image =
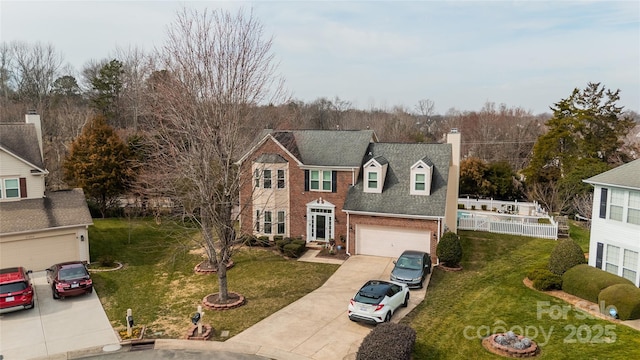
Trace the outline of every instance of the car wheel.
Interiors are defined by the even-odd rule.
[[[33,300],[26,309],[32,309],[34,308],[34,304],[35,304]]]
[[[426,270],[426,274],[430,274],[431,272],[431,266],[428,266]]]
[[[408,303],[410,295],[408,292],[405,297],[405,299],[403,303],[402,302],[402,307],[407,307],[408,305]]]
[[[391,317],[391,313],[390,311],[388,312],[387,313],[385,317],[384,322],[390,322]]]
[[[60,297],[58,293],[56,292],[55,288],[52,288],[53,299],[60,299]]]

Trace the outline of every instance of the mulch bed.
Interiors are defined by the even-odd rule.
[[[194,271],[198,274],[207,274],[216,273],[218,269],[210,264],[209,262],[205,260],[198,264],[194,267]],[[233,261],[233,260],[230,259],[227,264],[226,266],[227,270],[231,268],[235,265]]]
[[[346,249],[337,250],[334,250],[334,254],[330,254],[329,249],[327,248],[323,248],[315,257],[328,258],[342,260],[346,260],[350,257],[346,253]]]
[[[454,267],[448,267],[442,264],[436,266],[443,271],[449,272],[463,271],[461,270],[463,270],[462,266]]]
[[[220,301],[219,297],[219,293],[215,293],[207,295],[203,299],[203,304],[206,308],[214,310],[225,310],[235,308],[241,306],[245,303],[245,298],[243,295],[233,292],[229,291],[227,300],[224,302]]]

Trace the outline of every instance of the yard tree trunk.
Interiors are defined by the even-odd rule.
[[[226,267],[238,242],[235,229],[238,213],[231,210],[239,203],[240,176],[236,162],[247,150],[250,143],[259,131],[250,125],[253,113],[259,105],[283,101],[282,82],[276,75],[271,49],[272,40],[263,38],[262,25],[254,18],[252,13],[246,14],[241,10],[234,15],[223,10],[202,11],[182,9],[168,29],[166,42],[155,54],[155,70],[148,82],[147,111],[144,116],[147,138],[152,146],[143,186],[171,199],[182,209],[181,217],[189,219],[199,227],[203,246],[210,264],[216,267],[219,280],[219,300],[224,303],[228,298]]]

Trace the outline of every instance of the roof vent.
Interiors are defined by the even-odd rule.
[[[452,128],[451,131],[451,133],[458,133],[459,132],[457,128]]]
[[[32,115],[37,115],[37,110],[35,109],[29,109],[27,112],[27,114]]]

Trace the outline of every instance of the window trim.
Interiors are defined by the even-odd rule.
[[[17,199],[21,198],[20,183],[20,178],[3,178],[2,181],[2,188],[0,189],[2,194],[0,198],[5,199]],[[16,187],[8,187],[7,185],[7,181],[15,181],[16,183]],[[16,196],[9,196],[7,192],[9,190],[13,190],[17,191]]]
[[[322,192],[334,192],[334,171],[330,170],[309,170],[309,191]],[[314,177],[314,174],[318,176]],[[325,188],[328,186],[328,189]]]
[[[418,160],[410,169],[411,174],[410,189],[410,195],[430,195],[431,186],[432,184],[433,167],[427,164],[422,160]],[[416,189],[418,183],[417,179],[417,175],[424,175],[424,189],[420,190]]]
[[[276,234],[281,235],[287,234],[286,233],[286,212],[283,210],[278,210],[276,214]]]
[[[263,211],[263,228],[264,234],[268,234],[269,235],[273,233],[272,224],[273,226],[272,211],[266,210],[267,211]]]

